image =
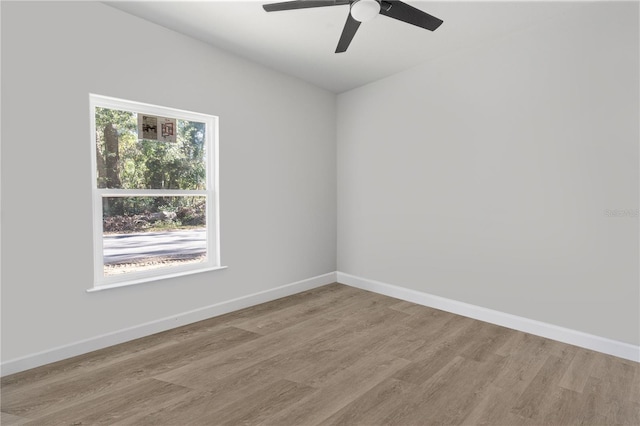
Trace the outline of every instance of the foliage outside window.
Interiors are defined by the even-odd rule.
[[[114,287],[219,268],[217,173],[217,117],[203,114],[94,95],[90,95],[92,141],[94,228],[94,289]]]

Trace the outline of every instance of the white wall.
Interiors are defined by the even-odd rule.
[[[440,296],[636,345],[640,343],[640,314],[638,216],[608,217],[605,210],[638,208],[639,79],[638,2],[598,4],[583,4],[571,13],[489,44],[462,51],[338,96],[338,270],[343,273]]]
[[[80,341],[331,272],[336,271],[336,198],[335,95],[95,2],[2,2],[2,358],[4,362]],[[220,117],[221,242],[224,270],[89,294],[84,291],[92,286],[91,153],[89,122],[89,92],[216,115]]]

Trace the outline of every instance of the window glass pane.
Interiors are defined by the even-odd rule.
[[[99,188],[205,190],[206,183],[205,123],[175,119],[175,127],[173,122],[149,125],[147,121],[141,124],[139,135],[138,113],[99,107],[96,107],[96,148],[97,182]]]
[[[204,262],[207,256],[206,247],[206,196],[152,197],[103,197],[103,255],[105,276]]]

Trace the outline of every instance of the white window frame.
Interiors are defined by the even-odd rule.
[[[91,170],[93,209],[93,240],[94,280],[93,287],[86,291],[90,292],[119,287],[225,268],[220,261],[220,240],[218,170],[218,117],[210,115],[93,94],[89,95],[90,106],[91,150]],[[206,183],[206,190],[118,189],[98,188],[97,175],[96,107],[100,107],[205,123]],[[194,264],[171,266],[151,270],[126,273],[109,276],[104,276],[103,231],[103,206],[102,201],[103,197],[134,196],[182,196],[187,195],[206,196],[206,249],[207,257],[205,261]]]

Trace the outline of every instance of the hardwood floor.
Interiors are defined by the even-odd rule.
[[[135,425],[229,425],[252,424],[277,425],[574,425],[640,425],[640,364],[342,285],[331,285],[2,378],[2,425],[75,425],[98,424]]]

